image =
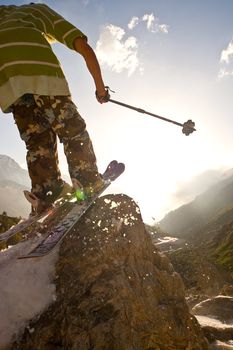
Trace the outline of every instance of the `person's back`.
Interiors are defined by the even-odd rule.
[[[29,4],[31,5],[13,6],[0,6],[0,63],[1,67],[0,74],[0,104],[3,111],[25,93],[30,93],[48,95],[70,95],[68,86],[58,60],[52,50],[49,42],[59,41],[71,49],[74,49],[73,44],[74,39],[78,37],[86,37],[83,33],[47,6],[43,4]]]

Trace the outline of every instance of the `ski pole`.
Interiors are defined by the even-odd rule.
[[[186,122],[182,124],[173,120],[157,115],[146,111],[143,109],[132,106],[115,100],[110,98],[108,101],[136,111],[140,113],[148,114],[149,115],[162,120],[169,122],[182,127],[182,132],[187,136],[194,131],[196,131],[195,127],[195,123],[191,120],[189,120]]]

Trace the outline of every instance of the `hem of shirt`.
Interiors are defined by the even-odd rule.
[[[27,93],[48,96],[70,96],[71,94],[66,79],[57,77],[47,76],[15,76],[17,77],[12,77],[4,84],[0,88],[0,107],[4,113],[9,113],[8,108],[22,96]]]

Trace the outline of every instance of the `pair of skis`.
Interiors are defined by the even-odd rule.
[[[112,181],[116,179],[124,172],[125,168],[124,163],[119,163],[114,159],[108,166],[103,175],[104,184],[100,191],[88,200],[81,203],[76,203],[72,209],[66,215],[57,225],[48,231],[42,241],[31,251],[27,254],[18,258],[22,259],[27,258],[41,257],[51,252],[85,213],[101,194],[108,188]],[[7,241],[11,237],[27,228],[48,215],[50,211],[46,211],[40,215],[29,219],[17,225],[11,229],[0,235],[0,241]],[[52,211],[52,215],[56,212],[57,208],[53,208]]]

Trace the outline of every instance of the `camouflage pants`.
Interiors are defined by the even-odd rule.
[[[26,94],[13,104],[13,113],[21,138],[25,142],[27,150],[27,163],[32,185],[32,192],[42,199],[45,199],[48,192],[55,193],[61,189],[63,182],[59,168],[57,148],[57,135],[64,146],[64,150],[67,160],[69,169],[70,177],[75,178],[84,186],[88,186],[98,180],[100,176],[96,164],[96,159],[90,138],[86,129],[86,125],[84,121],[77,111],[76,107],[72,101],[70,96],[42,96]]]

